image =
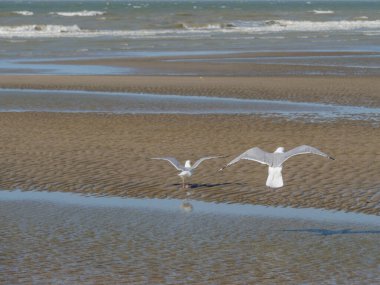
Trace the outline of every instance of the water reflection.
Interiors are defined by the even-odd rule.
[[[5,75],[33,75],[37,74],[46,75],[110,75],[129,74],[136,73],[133,69],[125,67],[101,66],[93,65],[89,67],[88,65],[84,65],[51,63],[48,61],[41,59],[24,59],[21,61],[18,59],[14,60],[10,59],[0,59],[0,74]]]
[[[192,192],[196,190],[189,188],[185,202],[191,202],[192,208],[199,214],[227,215],[267,217],[285,219],[294,219],[311,220],[325,222],[354,223],[380,226],[380,217],[375,215],[370,215],[358,213],[307,208],[275,207],[245,204],[233,204],[206,202],[194,200],[190,200]],[[178,210],[179,205],[182,205],[184,201],[176,199],[161,199],[155,198],[151,199],[145,198],[144,199],[106,196],[99,197],[94,195],[90,196],[85,196],[75,193],[36,191],[14,191],[0,190],[0,202],[9,201],[30,201],[47,202],[68,205],[75,205],[83,207],[98,207],[121,208],[144,209],[166,211],[173,212]]]
[[[268,215],[277,209],[242,205],[221,205],[190,200],[124,199],[113,197],[88,197],[67,193],[0,191],[0,284],[327,284],[374,284],[378,283],[380,258],[378,234],[344,234],[327,239],[321,234],[302,235],[287,229],[308,230],[322,229],[333,233],[348,229],[353,233],[380,231],[380,226],[352,224],[348,227],[336,221],[324,222],[308,219],[289,218],[280,212],[282,217]],[[195,209],[190,213],[181,211],[180,205]]]
[[[286,232],[301,232],[311,233],[324,236],[337,235],[356,234],[380,234],[380,230],[362,230],[342,229],[334,230],[324,229],[294,229],[290,230],[283,230]]]
[[[187,200],[185,200],[180,206],[181,209],[185,212],[192,212],[193,210],[193,205]]]
[[[120,92],[81,91],[59,90],[37,90],[15,89],[0,89],[0,112],[24,112],[28,111],[45,112],[88,112],[126,114],[248,114],[254,114],[262,116],[277,116],[297,119],[312,120],[330,120],[342,118],[351,119],[365,119],[373,121],[380,121],[380,108],[374,108],[336,105],[317,103],[296,102],[273,100],[265,100],[193,96],[146,94],[140,94]]]

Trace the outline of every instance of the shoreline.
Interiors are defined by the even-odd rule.
[[[32,75],[28,76],[18,75],[0,75],[0,88],[22,89],[75,90],[121,92],[144,93],[170,95],[186,95],[251,99],[280,100],[299,102],[310,102],[357,106],[380,107],[380,80],[376,77],[255,77],[210,77],[188,76],[81,76],[55,75]]]
[[[193,212],[202,215],[212,214],[217,215],[226,215],[232,217],[255,217],[256,219],[295,220],[307,222],[307,221],[323,223],[330,223],[342,225],[346,224],[366,226],[380,226],[380,220],[378,216],[365,214],[323,209],[311,208],[277,207],[266,206],[247,204],[215,202],[206,202],[198,200],[194,200],[189,197],[185,200],[175,199],[144,198],[144,199],[125,197],[88,195],[84,196],[79,193],[48,191],[42,191],[0,190],[0,203],[31,203],[35,202],[42,203],[51,203],[60,206],[103,208],[124,209],[135,209],[155,211],[163,211],[167,213],[176,213],[180,212],[187,213]],[[185,204],[189,208],[182,208]]]
[[[297,77],[301,76],[320,77],[326,76],[341,77],[347,76],[352,77],[363,77],[380,76],[380,52],[354,52],[350,51],[334,52],[322,52],[301,51],[285,52],[242,52],[197,54],[189,55],[149,55],[137,57],[129,56],[94,58],[50,60],[27,62],[20,60],[20,64],[24,67],[36,65],[55,66],[71,66],[90,67],[104,75],[112,73],[101,72],[102,68],[120,68],[119,75],[127,75],[170,76],[177,75],[181,76],[236,77]]]
[[[36,112],[69,113],[126,114],[166,114],[205,115],[209,114],[228,115],[249,115],[267,118],[282,118],[286,120],[296,120],[308,122],[315,122],[332,121],[341,119],[354,120],[364,120],[375,124],[380,121],[380,108],[373,108],[306,102],[295,102],[279,100],[245,99],[240,98],[181,95],[168,95],[137,93],[75,90],[11,89],[0,89],[0,112]]]

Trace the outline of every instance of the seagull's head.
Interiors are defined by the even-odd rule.
[[[284,153],[285,150],[284,147],[278,147],[275,151],[274,153]]]
[[[191,161],[190,160],[186,160],[185,164],[185,168],[186,167],[190,168],[191,166]]]

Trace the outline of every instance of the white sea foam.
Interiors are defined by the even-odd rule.
[[[312,12],[315,14],[334,14],[335,12],[331,10],[313,10]]]
[[[279,20],[272,20],[270,21],[266,21],[264,26],[260,23],[256,22],[242,22],[242,21],[234,23],[237,29],[239,29],[244,32],[276,32],[307,31],[311,32],[328,31],[346,31],[350,30],[371,29],[380,29],[380,20],[370,21],[345,21],[347,20],[339,21],[301,21]]]
[[[56,15],[68,17],[75,17],[75,16],[79,17],[83,16],[82,17],[96,16],[103,15],[107,12],[99,11],[92,11],[82,10],[84,11],[68,12],[51,12],[48,14],[55,15]]]
[[[12,13],[19,15],[26,16],[30,16],[34,15],[34,13],[30,11],[13,11]]]
[[[279,22],[275,25],[283,27],[285,30],[296,31],[321,31],[342,30],[346,30],[369,29],[376,29],[380,28],[380,20],[372,21],[346,21],[327,21],[323,22],[305,21],[277,21]]]
[[[359,17],[355,17],[354,20],[366,20],[369,18],[366,16],[357,16]]]
[[[68,35],[66,36],[75,35],[81,33],[81,29],[76,25],[69,26],[57,25],[22,25],[20,26],[0,26],[0,37],[10,38],[17,37],[27,38],[42,37],[55,37],[63,35]]]
[[[380,36],[380,31],[375,31],[371,32],[364,32],[364,35],[369,36]]]
[[[216,23],[197,24],[180,23],[180,24],[175,25],[179,28],[181,28],[189,30],[220,30],[222,29],[236,27],[231,23],[232,24]]]
[[[22,38],[57,37],[85,37],[114,36],[130,38],[144,38],[187,37],[198,36],[222,33],[235,33],[251,35],[258,35],[274,33],[299,32],[314,32],[353,31],[359,30],[367,33],[376,32],[380,29],[380,20],[370,21],[301,21],[279,20],[273,20],[269,21],[240,21],[224,24],[219,24],[209,23],[211,24],[193,25],[181,24],[169,29],[154,29],[132,30],[88,30],[82,29],[77,25],[31,25],[9,26],[0,26],[0,37],[5,38],[21,37]]]

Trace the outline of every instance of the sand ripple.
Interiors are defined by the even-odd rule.
[[[378,146],[379,128],[364,122],[340,121],[322,124],[257,118],[249,116],[119,115],[40,113],[1,113],[0,118],[1,123],[0,138],[1,165],[0,172],[0,188],[13,189],[65,191],[137,197],[186,198],[186,191],[180,189],[178,174],[169,164],[159,161],[150,161],[149,157],[172,155],[181,160],[198,158],[204,155],[227,154],[231,157],[205,162],[189,182],[199,185],[192,190],[192,198],[201,200],[304,207],[314,207],[380,214],[379,177],[380,162]],[[270,151],[280,145],[290,148],[302,144],[316,146],[335,157],[335,162],[316,156],[296,157],[288,161],[284,168],[285,187],[274,191],[265,187],[267,168],[245,160],[223,172],[216,172],[230,158],[251,147],[256,145]]]
[[[0,242],[1,284],[290,284],[379,284],[380,258],[378,254],[379,229],[375,227],[349,225],[350,230],[345,234],[346,225],[288,220],[222,215],[173,212],[123,208],[65,206],[47,203],[18,201],[14,202],[1,202],[0,213]]]

